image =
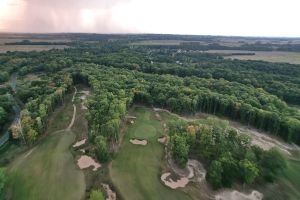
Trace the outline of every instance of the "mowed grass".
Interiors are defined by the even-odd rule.
[[[49,130],[53,130],[55,132],[49,132],[47,136],[40,141],[35,147],[21,155],[12,162],[8,168],[9,179],[8,184],[8,199],[25,200],[53,200],[63,199],[66,200],[79,200],[84,198],[86,185],[83,172],[77,167],[70,150],[70,147],[75,140],[75,134],[71,131],[59,131],[58,128],[66,128],[71,121],[64,120],[66,124],[62,124],[61,119],[71,119],[72,114],[69,110],[73,107],[69,100],[57,112],[53,114],[51,121],[49,125]],[[59,123],[59,127],[55,125]]]
[[[121,148],[110,168],[110,175],[114,184],[122,196],[126,200],[146,200],[150,199],[157,200],[161,199],[180,200],[185,200],[190,199],[188,195],[179,190],[172,190],[163,185],[160,181],[161,170],[164,164],[164,151],[163,146],[157,142],[157,138],[163,134],[162,124],[156,119],[153,111],[147,108],[141,107],[137,107],[134,112],[137,117],[134,124],[129,125],[124,137],[123,143]],[[132,138],[147,139],[149,143],[145,146],[133,145],[128,141]]]
[[[14,162],[10,172],[9,188],[11,188],[11,199],[22,200],[47,199],[52,200],[63,199],[78,200],[83,198],[85,191],[85,185],[84,174],[76,166],[72,155],[69,150],[69,146],[74,142],[75,135],[70,132],[59,132],[52,135],[41,143],[37,147],[21,156]]]

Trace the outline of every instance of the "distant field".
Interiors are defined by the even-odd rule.
[[[131,43],[134,45],[178,45],[183,41],[177,40],[145,40],[147,41],[142,41]]]
[[[225,56],[225,58],[231,59],[250,60],[261,60],[271,62],[284,62],[294,64],[300,64],[300,52],[292,52],[272,51],[250,51],[230,50],[210,50],[206,52],[215,53],[227,54],[238,53],[255,53],[255,55],[233,55]]]
[[[50,38],[39,38],[39,36],[31,37],[24,36],[20,35],[8,34],[0,34],[0,53],[4,53],[8,51],[26,51],[24,52],[33,51],[40,51],[54,49],[58,49],[69,48],[68,46],[64,45],[5,45],[5,43],[9,43],[20,42],[24,40],[29,40],[32,42],[69,42],[73,41],[71,39],[63,38],[54,38],[56,37]]]
[[[41,51],[53,49],[60,49],[69,48],[68,46],[64,45],[0,45],[0,53],[5,53],[9,51],[23,51],[27,52],[32,51]]]

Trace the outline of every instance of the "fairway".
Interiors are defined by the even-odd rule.
[[[153,111],[143,107],[137,107],[134,111],[137,118],[134,124],[130,124],[125,134],[122,146],[115,160],[113,160],[110,169],[110,174],[113,182],[125,200],[132,200],[151,199],[156,200],[160,199],[185,200],[191,199],[185,193],[179,190],[173,190],[166,187],[160,182],[161,168],[164,163],[163,159],[164,155],[163,145],[158,143],[157,139],[162,135],[163,131],[161,123],[156,119]],[[149,143],[145,146],[133,145],[128,141],[132,138],[147,139]]]
[[[23,200],[33,200],[38,199],[56,200],[60,199],[69,200],[83,199],[85,192],[85,181],[83,172],[79,170],[75,163],[69,148],[75,140],[75,135],[72,131],[62,130],[56,130],[43,139],[37,146],[19,156],[11,165],[9,169],[9,195],[10,199]],[[57,126],[53,127],[53,124],[57,124],[56,121],[64,118],[69,119],[64,126],[67,127],[73,114],[70,110],[74,110],[69,100],[65,105],[58,109],[59,112],[53,114],[54,118],[50,123],[49,130],[57,129]]]

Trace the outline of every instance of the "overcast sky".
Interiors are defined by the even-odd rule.
[[[300,37],[300,0],[0,0],[0,32],[37,32],[41,33],[64,32],[85,32],[108,33],[160,33],[183,34],[216,35],[264,36],[285,36]]]

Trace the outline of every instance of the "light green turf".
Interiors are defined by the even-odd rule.
[[[162,135],[162,127],[160,122],[155,117],[153,112],[149,109],[142,107],[138,107],[134,110],[137,117],[134,124],[130,125],[124,137],[124,140],[120,151],[110,167],[110,174],[113,182],[125,200],[146,200],[150,199],[157,200],[185,200],[190,199],[185,193],[179,190],[173,190],[166,187],[160,182],[161,168],[164,162],[163,159],[164,155],[163,146],[157,142],[157,138]],[[144,138],[148,140],[147,146],[132,145],[129,141],[132,138],[138,138],[142,139]]]
[[[9,176],[8,193],[11,199],[20,200],[78,200],[83,199],[85,192],[85,181],[83,172],[79,170],[69,149],[71,145],[75,140],[75,134],[71,131],[56,131],[43,139],[37,146],[21,155],[11,164],[8,170]],[[66,117],[66,112],[63,111],[70,108],[66,108],[60,110],[56,117],[50,125],[53,124],[62,117]],[[49,129],[56,129],[50,126]],[[65,125],[67,128],[69,121]]]

